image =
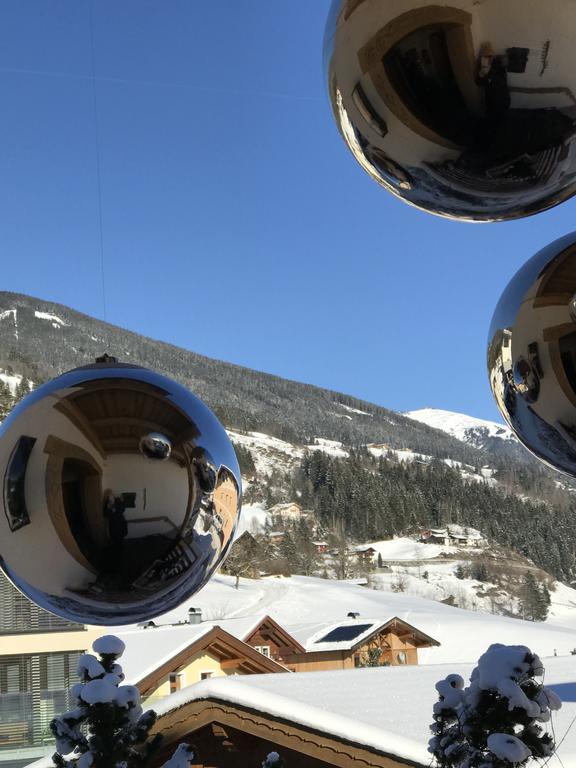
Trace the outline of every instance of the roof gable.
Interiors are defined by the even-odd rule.
[[[299,653],[305,652],[305,648],[285,629],[267,614],[243,637],[244,642],[249,643],[252,637],[258,634],[268,634],[277,646],[290,648],[292,652]]]
[[[400,630],[400,635],[410,635],[418,647],[434,645],[438,646],[439,642],[424,633],[401,619],[395,616],[384,620],[356,618],[336,623],[325,627],[307,639],[305,646],[307,653],[354,650],[363,645],[373,637],[387,630]]]
[[[134,681],[143,694],[157,687],[167,676],[185,665],[194,656],[200,652],[204,651],[215,657],[222,663],[234,664],[234,668],[240,673],[251,674],[274,672],[288,672],[289,670],[281,664],[255,651],[251,646],[227,632],[219,626],[215,626],[193,640],[185,647],[178,650],[138,680]]]

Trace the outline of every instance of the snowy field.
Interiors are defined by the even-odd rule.
[[[420,664],[435,664],[475,662],[492,642],[527,645],[542,657],[568,656],[576,670],[576,660],[569,652],[576,647],[576,605],[566,592],[560,596],[567,601],[556,606],[554,618],[557,622],[535,623],[456,608],[411,595],[373,590],[353,583],[300,576],[254,580],[242,579],[238,590],[234,589],[235,578],[218,575],[186,605],[158,619],[157,623],[172,623],[187,619],[188,607],[202,608],[204,620],[214,621],[225,618],[258,616],[267,613],[297,636],[309,635],[326,625],[346,618],[349,611],[359,612],[362,618],[384,620],[393,616],[398,616],[439,641],[440,647],[421,650],[419,654]]]

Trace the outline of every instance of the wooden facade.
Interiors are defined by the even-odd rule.
[[[297,672],[310,671],[325,671],[337,669],[351,669],[356,667],[377,666],[418,665],[418,648],[438,646],[438,642],[416,628],[397,618],[393,618],[385,624],[380,626],[374,633],[357,644],[350,647],[336,650],[322,650],[315,652],[309,649],[304,653],[295,653],[285,658],[285,664],[292,670]]]
[[[243,640],[253,648],[277,662],[287,666],[293,671],[292,665],[288,664],[287,660],[295,654],[299,654],[306,653],[305,648],[299,643],[285,630],[276,622],[270,617],[266,615],[262,620]]]
[[[228,675],[258,674],[280,672],[289,672],[288,668],[256,651],[254,648],[216,626],[193,641],[185,648],[150,672],[136,683],[142,696],[146,698],[161,698],[179,689],[209,677],[216,677]],[[181,675],[181,681],[174,680]]]
[[[171,755],[177,744],[184,742],[195,745],[197,757],[191,768],[235,768],[261,765],[270,751],[279,751],[290,768],[405,768],[409,766],[420,768],[420,764],[385,753],[379,750],[278,717],[265,712],[214,698],[193,700],[159,717],[153,731],[163,735],[163,748],[156,758],[154,766],[161,766]]]

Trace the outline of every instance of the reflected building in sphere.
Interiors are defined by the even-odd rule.
[[[494,221],[518,218],[548,209],[571,197],[576,192],[576,71],[573,41],[576,30],[576,5],[570,0],[481,0],[454,0],[444,5],[411,0],[334,0],[326,28],[324,55],[328,89],[338,128],[357,161],[382,186],[412,205],[438,215],[472,221]]]
[[[576,323],[573,310],[576,293],[576,232],[556,241],[538,253],[521,268],[506,288],[496,308],[489,333],[488,364],[491,387],[500,411],[521,442],[540,459],[551,466],[572,476],[576,476]]]
[[[241,482],[237,459],[226,432],[211,411],[185,388],[147,369],[107,361],[72,371],[46,384],[27,397],[4,422],[0,430],[0,462],[3,482],[0,521],[0,564],[16,586],[40,606],[67,619],[93,624],[116,625],[148,620],[177,606],[202,587],[223,559],[231,543],[240,510]]]

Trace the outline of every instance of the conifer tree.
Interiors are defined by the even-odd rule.
[[[9,388],[7,384],[0,379],[0,422],[4,420],[8,415],[12,409],[14,405],[14,400],[12,396]]]
[[[271,752],[267,757],[262,764],[262,768],[288,768],[285,762],[277,752]]]
[[[75,708],[55,718],[49,726],[56,740],[56,752],[53,757],[53,764],[58,768],[134,768],[148,765],[150,759],[159,748],[161,741],[160,734],[149,739],[149,732],[157,719],[154,710],[143,712],[140,702],[140,693],[135,686],[121,685],[124,675],[117,661],[124,651],[124,644],[119,638],[110,635],[101,637],[94,642],[93,649],[100,657],[87,653],[80,657],[78,671],[82,681],[71,688],[71,694],[76,703]],[[187,745],[181,744],[164,768],[187,768],[194,757],[194,750]]]
[[[523,646],[505,646],[494,643],[480,659],[477,667],[473,670],[468,688],[463,689],[462,677],[451,675],[437,684],[440,699],[435,706],[429,748],[441,768],[514,768],[534,763],[553,754],[556,746],[552,737],[541,725],[549,720],[553,711],[561,708],[561,701],[555,693],[543,685],[540,679],[545,671],[539,657]]]

